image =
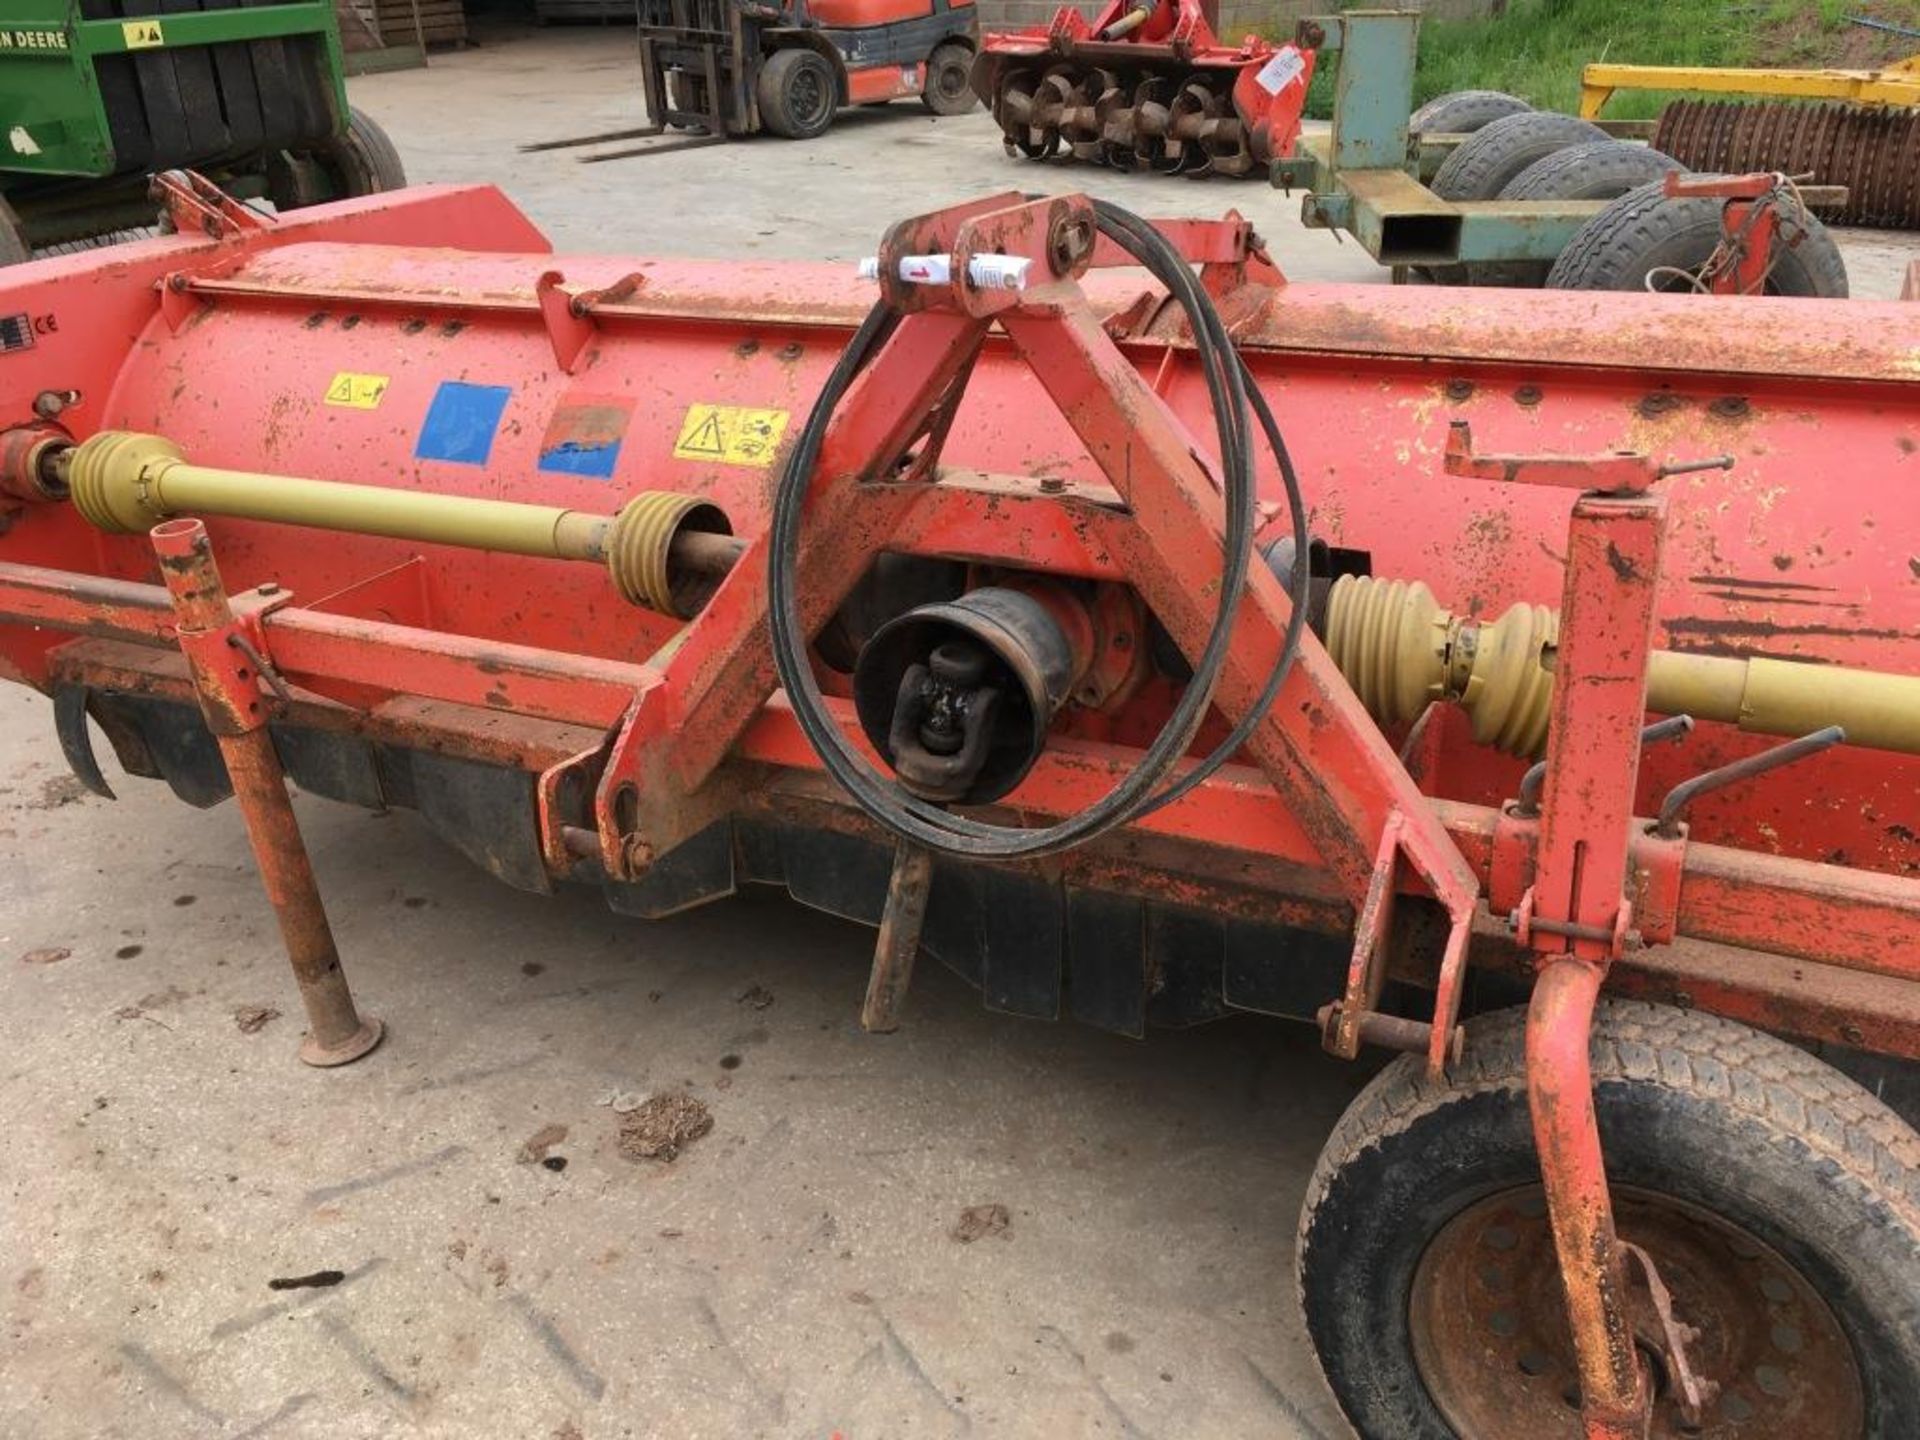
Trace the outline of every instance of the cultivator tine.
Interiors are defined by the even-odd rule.
[[[1159,77],[1149,77],[1138,84],[1135,90],[1129,125],[1132,134],[1135,161],[1138,167],[1158,171],[1170,170],[1173,162],[1168,159],[1166,142],[1172,119],[1169,103],[1172,89],[1170,83]]]
[[[1015,74],[1010,77],[996,104],[996,117],[1010,133],[1015,129],[1025,129],[1031,124],[1034,106],[1034,95],[1025,75]]]
[[[1171,107],[1171,121],[1168,147],[1170,155],[1176,156],[1175,171],[1196,178],[1209,172],[1212,164],[1200,137],[1213,113],[1213,94],[1204,82],[1191,78],[1180,87]]]

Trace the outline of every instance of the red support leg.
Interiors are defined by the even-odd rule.
[[[1589,1440],[1638,1440],[1646,1434],[1650,1396],[1636,1356],[1626,1301],[1624,1257],[1615,1228],[1592,1092],[1589,1046],[1596,1002],[1609,964],[1623,953],[1630,933],[1629,872],[1634,800],[1665,515],[1665,500],[1647,492],[1581,496],[1573,510],[1536,874],[1515,918],[1520,938],[1543,958],[1527,1028],[1529,1101],[1581,1381],[1583,1418]]]
[[[1593,1099],[1589,1045],[1593,1015],[1604,973],[1598,965],[1568,957],[1550,962],[1538,977],[1529,1009],[1526,1044],[1529,1101],[1575,1347],[1588,1440],[1643,1440],[1647,1427],[1649,1398],[1628,1318],[1624,1258],[1615,1229]]]
[[[202,712],[219,745],[246,827],[262,882],[273,906],[310,1025],[298,1053],[302,1062],[330,1068],[356,1060],[377,1046],[384,1032],[380,1020],[357,1013],[287,791],[283,770],[266,728],[268,717],[254,668],[258,651],[249,644],[224,590],[204,526],[198,519],[166,521],[151,532],[161,571],[174,604],[180,648],[188,661]]]

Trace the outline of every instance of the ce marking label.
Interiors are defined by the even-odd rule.
[[[26,311],[0,315],[0,355],[33,348],[37,337],[58,334],[57,317],[52,311],[34,315]]]

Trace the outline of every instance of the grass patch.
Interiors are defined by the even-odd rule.
[[[1581,67],[1597,61],[1658,65],[1870,67],[1920,50],[1920,40],[1848,24],[1847,16],[1865,16],[1920,30],[1920,0],[1663,0],[1659,5],[1618,0],[1510,0],[1504,15],[1462,20],[1432,20],[1421,25],[1414,103],[1457,90],[1492,89],[1516,94],[1541,109],[1577,111]],[[1620,119],[1653,118],[1671,96],[1657,92],[1619,92],[1604,113]],[[1331,65],[1310,91],[1308,115],[1325,119],[1332,113]]]

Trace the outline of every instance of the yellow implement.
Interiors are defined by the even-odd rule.
[[[1597,63],[1583,67],[1580,112],[1582,118],[1595,119],[1616,90],[1650,90],[1741,94],[1805,100],[1835,100],[1870,106],[1920,106],[1920,53],[1875,70],[1690,67]]]

